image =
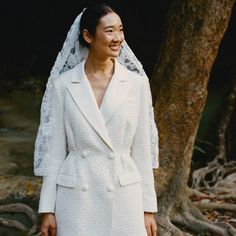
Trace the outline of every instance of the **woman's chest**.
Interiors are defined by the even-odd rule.
[[[81,106],[71,97],[70,93],[67,93],[65,99],[65,118],[72,126],[76,127],[81,126],[78,128],[82,129],[86,125],[93,125],[114,126],[119,129],[128,128],[135,129],[138,120],[139,112],[139,92],[135,88],[130,90],[128,94],[119,101],[118,101],[123,96],[106,96],[106,89],[99,89],[94,91],[94,97],[88,97],[85,99],[91,99],[88,106]],[[101,103],[105,97],[105,101],[103,105],[100,109],[95,98],[96,97],[95,93],[97,93],[98,99],[101,99]],[[82,103],[84,101],[79,101]]]
[[[100,108],[104,97],[106,93],[106,91],[108,88],[110,81],[111,80],[106,80],[100,79],[102,80],[93,81],[95,80],[89,81],[91,88],[93,94],[95,98],[96,103],[97,101],[97,106]]]

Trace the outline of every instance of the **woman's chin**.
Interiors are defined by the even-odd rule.
[[[120,50],[112,50],[110,54],[111,57],[118,57],[120,54]]]

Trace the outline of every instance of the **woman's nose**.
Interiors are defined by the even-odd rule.
[[[115,32],[114,37],[113,39],[117,41],[123,41],[123,33],[119,32]]]

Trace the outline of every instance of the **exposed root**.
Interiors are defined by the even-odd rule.
[[[214,224],[214,227],[219,227],[223,228],[224,235],[236,235],[235,231],[234,233],[235,228],[232,227],[236,225],[233,218],[232,220],[232,214],[235,215],[236,211],[236,205],[234,204],[236,199],[236,173],[233,173],[215,183],[215,185],[211,187],[203,187],[200,189],[189,189],[190,197],[194,206],[202,212],[207,214],[211,219],[215,219],[209,224]],[[220,235],[217,229],[214,235]],[[222,223],[218,222],[217,224],[214,220],[223,221]],[[191,214],[196,217],[192,210]],[[231,224],[227,223],[226,221],[230,222]],[[228,234],[225,232],[228,231]],[[198,219],[199,213],[197,217]]]
[[[168,216],[165,217],[157,215],[156,218],[158,231],[158,235],[167,236],[192,236],[191,234],[184,232],[177,228],[170,220]]]
[[[211,235],[218,236],[235,236],[236,234],[236,230],[233,226],[228,223],[221,223],[209,221],[204,215],[197,215],[197,217],[193,215],[191,211],[185,211],[180,214],[176,215],[172,220],[173,223],[187,229],[191,232],[200,233],[210,233]]]
[[[214,185],[214,186],[206,188],[200,188],[199,190],[195,189],[190,189],[189,192],[190,190],[189,194],[192,201],[199,201],[203,199],[218,200],[236,201],[236,173],[234,173],[221,180]]]
[[[235,204],[223,203],[225,204],[220,203],[210,202],[197,202],[199,203],[194,203],[196,207],[197,206],[201,211],[210,211],[214,210],[221,211],[225,211],[232,212],[236,213],[236,206]]]
[[[200,190],[194,189],[189,189],[189,195],[191,200],[194,201],[199,201],[203,199],[215,199],[215,194],[204,193],[199,191]]]
[[[23,224],[16,220],[13,220],[5,218],[0,217],[0,225],[5,227],[17,229],[17,230],[22,231],[28,232],[27,235],[32,235],[35,233],[36,233],[38,226],[38,219],[35,214],[33,210],[28,206],[24,204],[20,203],[15,203],[13,204],[1,205],[0,208],[0,213],[20,213],[24,214],[30,219],[32,223],[32,227],[30,229],[24,226]]]
[[[215,159],[215,160],[209,163],[207,163],[207,166],[196,170],[193,172],[192,179],[193,177],[192,185],[191,187],[195,189],[210,188],[216,184],[219,181],[225,178],[229,175],[236,172],[236,162],[234,161],[229,162],[222,165],[222,164],[217,161],[217,159]]]
[[[12,228],[22,231],[28,231],[28,230],[24,225],[19,222],[15,220],[8,219],[0,217],[0,225],[5,227]]]

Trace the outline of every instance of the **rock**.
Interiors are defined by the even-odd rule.
[[[0,202],[5,202],[3,201],[9,200],[13,202],[25,199],[30,199],[33,201],[38,201],[40,192],[41,184],[41,179],[38,177],[21,176],[17,176],[11,175],[13,176],[0,176],[0,190],[1,188],[0,195]]]

